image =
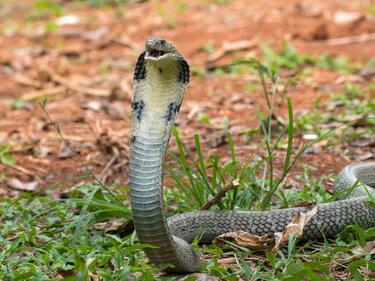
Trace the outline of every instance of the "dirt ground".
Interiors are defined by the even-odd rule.
[[[365,7],[375,5],[375,1],[308,0],[228,1],[224,4],[208,1],[147,1],[116,7],[95,8],[88,5],[76,5],[67,0],[63,6],[64,16],[48,13],[30,21],[36,10],[31,1],[0,1],[0,147],[9,146],[16,163],[0,164],[0,197],[14,197],[27,190],[45,190],[53,195],[91,179],[84,167],[64,144],[39,103],[44,97],[48,98],[45,108],[53,121],[57,123],[69,145],[93,171],[109,184],[124,186],[127,182],[127,158],[129,143],[131,86],[135,62],[147,36],[157,36],[173,42],[184,56],[195,72],[206,71],[207,75],[193,75],[177,123],[181,129],[184,141],[191,145],[194,131],[206,137],[205,150],[228,155],[226,148],[220,145],[210,145],[210,140],[221,131],[199,121],[197,116],[203,111],[218,124],[224,115],[228,117],[230,130],[238,140],[242,132],[259,127],[255,109],[265,107],[260,89],[246,94],[246,86],[258,80],[256,74],[215,76],[210,70],[229,64],[234,58],[260,58],[260,44],[267,43],[276,48],[285,40],[296,46],[299,52],[317,55],[324,53],[335,56],[345,56],[354,62],[364,63],[375,56],[375,41],[363,36],[375,33],[375,18],[365,13]],[[349,78],[339,73],[314,68],[310,85],[300,83],[288,91],[296,113],[311,109],[313,101],[320,96],[325,97],[342,86],[339,82]],[[317,154],[306,155],[303,159],[316,167],[316,175],[336,172],[346,163],[357,160],[343,155],[341,150],[323,149]],[[238,147],[239,154],[245,155],[255,149],[251,142]],[[285,116],[286,108],[283,103],[276,108],[276,113]],[[228,45],[239,51],[224,52]],[[205,51],[209,46],[213,49],[213,53]],[[340,13],[352,15],[340,18]],[[358,83],[369,83],[365,78]],[[344,37],[344,42],[334,41]]]

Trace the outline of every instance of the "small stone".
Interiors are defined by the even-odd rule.
[[[305,154],[319,154],[321,152],[321,148],[316,146],[313,146],[309,147],[305,150]]]
[[[83,106],[80,106],[84,109],[89,109],[96,112],[100,110],[101,109],[103,105],[102,102],[93,100],[94,101],[89,101],[81,105]]]
[[[80,20],[77,16],[73,15],[67,15],[65,16],[64,16],[57,18],[55,22],[58,26],[69,25],[77,24],[81,21]]]
[[[333,20],[336,24],[340,25],[344,25],[353,23],[358,21],[364,18],[364,15],[354,12],[339,11],[334,14]]]

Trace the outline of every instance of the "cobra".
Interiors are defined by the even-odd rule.
[[[208,243],[215,237],[223,233],[241,230],[260,235],[282,231],[297,213],[309,211],[308,207],[300,207],[267,211],[199,211],[180,214],[167,219],[163,212],[163,164],[165,152],[171,133],[171,129],[182,102],[185,90],[189,82],[189,65],[172,44],[161,39],[149,38],[145,44],[145,51],[140,54],[135,68],[132,107],[132,121],[129,176],[131,192],[131,205],[135,227],[140,243],[153,246],[145,249],[145,253],[155,265],[168,264],[167,272],[194,272],[200,269],[199,255],[193,250],[191,243],[197,235],[201,235],[201,242]],[[375,162],[353,164],[343,168],[334,185],[335,193],[360,182],[362,187],[355,187],[349,196],[339,201],[318,205],[318,211],[304,228],[302,239],[307,240],[336,235],[347,225],[356,223],[365,229],[375,225],[375,208],[368,204],[368,194],[375,195]]]

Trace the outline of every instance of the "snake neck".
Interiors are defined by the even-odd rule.
[[[150,61],[144,63],[145,73],[144,78],[135,81],[134,88],[134,96],[132,106],[132,133],[130,151],[129,178],[131,190],[131,203],[135,228],[140,242],[152,246],[144,251],[154,264],[172,264],[170,271],[183,272],[196,271],[199,266],[199,258],[192,250],[190,245],[184,241],[171,235],[163,211],[163,197],[162,193],[163,179],[163,162],[173,123],[181,102],[185,86],[180,84],[178,77],[179,61],[156,62]]]

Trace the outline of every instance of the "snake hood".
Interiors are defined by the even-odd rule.
[[[145,51],[141,53],[138,59],[134,75],[134,79],[132,108],[133,112],[132,117],[132,140],[134,141],[139,137],[148,138],[152,136],[159,141],[163,140],[166,146],[169,139],[170,132],[174,119],[178,112],[190,77],[189,66],[173,45],[164,40],[151,37],[145,42]]]

